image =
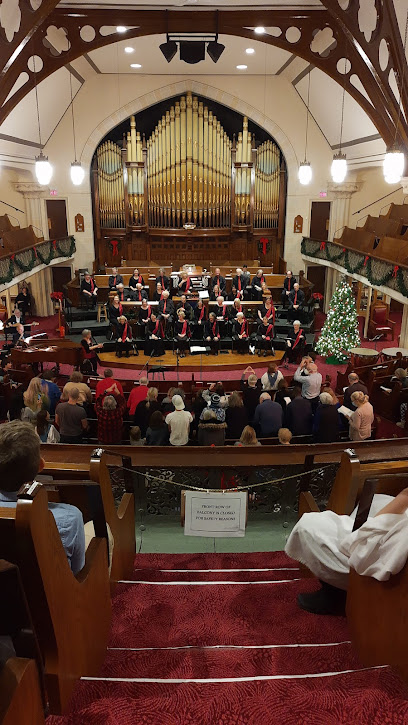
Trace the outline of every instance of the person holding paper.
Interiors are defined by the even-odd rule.
[[[368,396],[360,391],[355,391],[351,397],[351,402],[356,406],[356,410],[352,412],[349,418],[349,436],[351,440],[365,440],[371,437],[371,428],[374,421],[374,414],[373,407],[369,402]]]
[[[189,349],[189,342],[191,334],[189,323],[186,319],[184,310],[181,307],[177,312],[177,319],[174,325],[174,340],[177,346],[177,352],[180,352],[180,357],[183,358],[186,356],[186,350]]]
[[[368,391],[367,387],[361,382],[357,373],[353,372],[348,375],[349,386],[345,389],[344,394],[343,401],[343,405],[352,410],[355,410],[355,406],[351,403],[351,397],[354,392],[360,391],[367,395]]]
[[[215,312],[210,312],[208,321],[205,323],[204,332],[204,339],[210,346],[211,351],[214,355],[218,355],[219,351],[220,335],[219,325],[216,316]]]
[[[293,322],[293,329],[287,334],[285,353],[282,359],[282,363],[286,369],[289,362],[291,364],[297,361],[299,355],[302,355],[305,345],[305,334],[298,319]]]

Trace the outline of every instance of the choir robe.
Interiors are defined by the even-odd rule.
[[[148,297],[147,293],[144,289],[140,290],[138,290],[134,289],[133,291],[132,289],[132,294],[133,300],[140,302],[144,299],[148,299]]]
[[[220,332],[219,325],[217,321],[213,322],[207,320],[204,327],[204,340],[207,346],[209,344],[212,351],[216,354],[218,354],[219,345],[220,341]],[[206,340],[210,336],[210,341]]]
[[[251,286],[252,288],[252,298],[255,300],[262,300],[262,283],[266,282],[264,274],[259,277],[255,275],[252,280]]]
[[[199,328],[205,329],[204,328],[205,323],[207,320],[207,308],[203,305],[204,306],[200,309],[197,305],[194,309],[194,317],[195,325]]]
[[[225,278],[221,275],[216,275],[212,278],[211,283],[211,289],[215,288],[213,287],[217,285],[218,285],[221,291],[221,292],[225,291],[226,286],[226,282]]]
[[[295,312],[297,311],[293,309],[293,305],[299,305],[299,310],[303,307],[305,300],[305,296],[304,292],[300,289],[296,291],[294,290],[293,289],[290,293],[288,298],[290,307],[291,308],[292,308],[294,313]]]
[[[131,326],[129,322],[125,322],[124,324],[118,322],[117,327],[116,354],[119,358],[124,352],[128,358],[129,352],[131,348],[132,334]],[[122,339],[126,331],[125,341]]]
[[[180,351],[183,352],[189,348],[189,340],[191,336],[191,332],[189,322],[185,320],[186,324],[186,337],[180,337],[182,333],[184,325],[184,322],[177,320],[174,324],[174,339],[177,346]]]
[[[183,280],[179,279],[178,286],[178,292],[179,296],[183,294],[191,294],[192,290],[192,285],[191,280],[189,277],[187,280]]]
[[[240,277],[237,275],[233,277],[232,286],[236,288],[237,292],[237,296],[241,299],[245,298],[244,297],[244,293],[246,289],[248,280],[243,276],[241,275]]]
[[[228,306],[224,305],[220,307],[217,303],[216,305],[211,307],[211,311],[215,313],[220,330],[220,334],[222,338],[227,334],[228,312]]]
[[[273,345],[274,329],[272,321],[265,326],[263,322],[258,325],[257,334],[257,343],[258,349],[262,349],[269,352],[273,349]]]
[[[243,312],[245,315],[243,307],[237,309],[234,305],[229,308],[229,316],[232,321],[236,319],[236,317],[239,312]]]
[[[180,309],[184,309],[186,318],[189,322],[192,319],[193,315],[193,311],[192,307],[187,301],[185,305],[184,305],[180,302],[177,306],[177,310]]]
[[[157,276],[155,281],[156,283],[156,287],[159,282],[162,286],[163,290],[165,289],[170,290],[170,278],[165,275],[161,276]]]
[[[138,319],[138,323],[143,326],[143,330],[145,328],[145,324],[150,320],[150,317],[152,313],[152,309],[149,304],[146,308],[140,307],[139,306]]]
[[[113,306],[115,305],[110,305],[108,309],[108,318],[110,323],[114,326],[115,330],[114,334],[117,336],[118,322],[118,317],[122,315],[123,313],[123,309],[121,303],[120,305],[120,302],[118,307]]]
[[[80,289],[81,297],[83,301],[87,307],[94,307],[96,302],[97,296],[97,287],[92,279],[88,283],[84,278],[81,283]],[[88,292],[89,294],[85,294]]]
[[[122,275],[118,274],[114,275],[110,275],[109,277],[108,284],[110,289],[116,289],[117,285],[122,284],[123,284],[123,279]]]
[[[129,287],[134,290],[136,287],[137,283],[140,283],[143,288],[145,284],[143,278],[140,274],[137,278],[132,275],[129,280]]]
[[[157,357],[164,355],[163,326],[159,319],[154,322],[150,320],[146,326],[146,335],[144,349],[144,354],[148,356],[153,355]],[[154,339],[150,336],[153,334],[154,330],[156,330],[155,334],[159,339]]]
[[[281,295],[282,301],[282,305],[285,306],[285,305],[288,300],[288,296],[286,292],[290,293],[293,289],[293,287],[296,282],[296,279],[293,275],[291,278],[285,277],[283,289]]]
[[[289,332],[286,337],[286,347],[284,357],[283,359],[287,359],[290,363],[295,361],[298,357],[303,355],[305,344],[305,334],[301,326],[297,334],[292,328]]]
[[[160,300],[158,308],[160,317],[165,314],[170,316],[167,318],[163,318],[163,323],[166,319],[169,324],[173,323],[175,309],[173,301],[169,298]]]
[[[244,319],[243,324],[236,319],[233,324],[233,330],[232,337],[235,342],[237,351],[241,353],[246,352],[248,349],[249,342],[248,325],[247,321]],[[245,337],[240,339],[239,335],[242,335],[242,327],[244,330]]]

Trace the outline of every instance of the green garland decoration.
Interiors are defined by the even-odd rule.
[[[301,244],[301,252],[305,255],[333,262],[338,262],[344,255],[344,260],[339,264],[351,275],[358,273],[365,277],[373,286],[387,286],[408,298],[408,270],[403,270],[397,265],[381,261],[364,254],[354,251],[349,250],[338,252],[338,245],[327,242],[322,250],[321,243],[304,237]],[[384,271],[381,275],[376,271],[376,267],[383,267]],[[358,257],[357,263],[352,264],[352,257]]]
[[[49,265],[54,256],[54,251],[51,243],[49,243],[49,254],[47,255],[43,254],[43,249],[38,249],[40,248],[36,247],[37,255],[38,258],[42,264]],[[40,245],[44,248],[44,250],[46,245]]]
[[[29,251],[31,251],[31,258],[27,265],[23,263],[22,256],[23,255],[15,254],[13,258],[13,261],[16,266],[21,272],[25,273],[32,270],[34,268],[36,259],[35,254],[33,249]]]
[[[20,253],[17,252],[7,259],[0,260],[0,271],[7,262],[8,264],[7,271],[0,273],[0,285],[9,284],[17,274],[29,272],[35,267],[41,264],[48,266],[53,259],[60,257],[72,257],[76,249],[75,238],[72,236],[56,241],[55,248],[52,242],[43,242],[34,248]],[[27,262],[24,261],[29,251],[31,254]],[[69,249],[64,248],[69,241]],[[48,244],[48,255],[45,251]]]

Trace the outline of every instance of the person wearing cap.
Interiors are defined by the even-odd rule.
[[[191,413],[185,410],[185,405],[181,395],[173,395],[172,400],[175,410],[167,415],[166,420],[170,433],[170,444],[174,446],[183,446],[188,444],[189,440],[189,436],[190,426],[193,420]]]
[[[215,414],[215,416],[218,422],[225,422],[225,408],[221,404],[221,398],[219,394],[213,393],[210,397],[207,404],[207,409],[212,410]],[[204,419],[204,414],[205,410],[203,410],[200,417],[200,421]]]

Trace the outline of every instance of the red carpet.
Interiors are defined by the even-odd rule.
[[[408,723],[408,692],[389,668],[364,669],[351,648],[345,618],[313,616],[296,607],[296,593],[316,588],[315,580],[299,580],[298,565],[281,552],[244,554],[149,554],[136,556],[133,583],[119,585],[114,600],[110,647],[99,679],[83,679],[77,686],[67,716],[47,718],[47,725],[394,725]]]

